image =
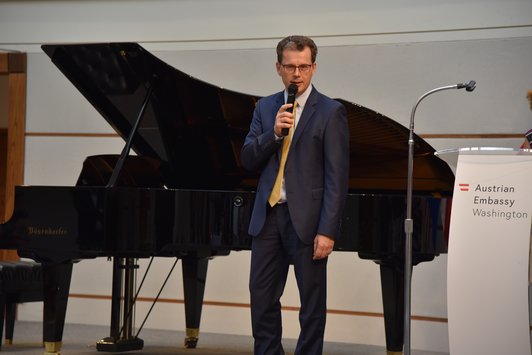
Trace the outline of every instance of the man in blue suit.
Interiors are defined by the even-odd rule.
[[[257,102],[248,134],[241,152],[241,163],[247,169],[261,172],[249,229],[249,233],[253,236],[252,245],[250,283],[251,310],[255,355],[277,355],[285,354],[281,343],[282,333],[281,308],[280,300],[286,283],[289,265],[293,265],[300,295],[301,308],[299,315],[301,330],[294,355],[322,355],[326,314],[326,271],[327,259],[333,248],[335,239],[338,235],[348,186],[349,154],[349,134],[345,107],[338,102],[318,92],[310,83],[316,68],[317,47],[311,38],[300,36],[290,36],[280,41],[277,47],[277,58],[276,69],[283,82],[285,90],[262,99]],[[295,104],[286,103],[288,94],[287,89],[291,84],[298,85]],[[283,136],[283,129],[289,129],[288,135]],[[283,149],[287,152],[283,158]]]

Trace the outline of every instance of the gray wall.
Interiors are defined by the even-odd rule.
[[[250,94],[265,95],[282,88],[274,69],[275,57],[273,47],[286,34],[301,33],[313,36],[320,48],[315,84],[323,93],[352,101],[380,112],[404,125],[408,124],[413,104],[423,93],[434,88],[475,79],[479,85],[474,92],[446,91],[428,97],[417,110],[415,131],[419,134],[444,134],[439,138],[427,139],[436,149],[472,146],[518,146],[522,138],[486,139],[481,134],[520,134],[529,129],[532,124],[525,93],[532,88],[532,2],[512,0],[386,1],[307,1],[303,3],[288,3],[281,1],[205,0],[189,1],[141,0],[81,1],[0,1],[0,48],[28,51],[28,91],[25,183],[33,185],[74,185],[85,156],[103,153],[119,153],[124,143],[121,139],[86,135],[113,132],[106,122],[59,72],[39,48],[41,43],[64,42],[136,41],[175,67],[205,81],[230,89]],[[382,313],[378,267],[374,263],[361,260],[354,254],[336,253],[329,259],[329,309],[348,312],[329,315],[326,340],[384,345],[383,320],[368,313]],[[210,302],[203,309],[202,332],[250,334],[249,310],[243,307],[214,305],[222,303],[249,303],[248,289],[249,252],[235,252],[227,257],[215,258],[210,264],[205,300]],[[111,264],[99,259],[76,263],[66,322],[108,324],[110,302],[89,295],[110,295]],[[432,262],[419,265],[414,270],[412,314],[446,319],[446,255],[441,255]],[[171,300],[155,307],[146,327],[184,330],[183,305],[173,302],[183,297],[179,274],[174,276],[161,297]],[[440,322],[414,320],[412,326],[413,348],[448,351],[447,324]],[[157,261],[142,297],[154,297],[172,261],[162,258]],[[298,335],[297,312],[284,311],[284,336],[294,338]],[[290,277],[282,305],[299,306],[294,280]],[[21,307],[20,318],[39,320],[42,314],[38,305],[28,304]],[[141,320],[149,305],[141,301],[137,319]]]

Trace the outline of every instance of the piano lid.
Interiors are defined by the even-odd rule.
[[[212,188],[232,186],[241,179],[235,150],[240,148],[233,145],[233,137],[245,135],[249,127],[249,120],[257,98],[223,89],[196,79],[166,64],[136,43],[96,43],[92,44],[71,44],[43,45],[42,48],[52,61],[107,121],[122,138],[127,139],[135,122],[150,87],[153,91],[131,147],[138,155],[163,160],[169,170],[168,185],[186,188]]]
[[[127,139],[149,90],[153,88],[147,107],[132,143],[132,148],[138,155],[158,159],[166,163],[167,187],[213,189],[255,188],[258,175],[242,170],[239,159],[240,151],[247,133],[255,104],[259,97],[230,91],[196,79],[163,62],[136,43],[94,43],[90,44],[61,44],[43,45],[42,48],[52,61],[109,123],[122,138]],[[350,190],[405,190],[407,181],[408,129],[387,117],[362,106],[338,99],[347,108],[350,134]],[[434,149],[420,137],[415,136],[414,186],[416,190],[451,193],[454,180],[452,172],[446,164],[434,155]]]

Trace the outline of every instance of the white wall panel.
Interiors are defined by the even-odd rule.
[[[477,89],[471,93],[455,90],[438,93],[423,100],[416,113],[416,133],[457,133],[518,133],[528,130],[531,115],[525,95],[532,81],[532,72],[529,68],[529,60],[532,56],[532,37],[522,38],[380,45],[362,46],[336,46],[320,48],[318,56],[318,68],[314,82],[318,89],[329,95],[357,103],[377,111],[407,126],[413,105],[423,93],[437,87],[472,80],[477,80]],[[27,132],[59,132],[110,133],[112,129],[44,54],[29,54],[29,63]],[[153,52],[160,58],[174,67],[203,81],[235,91],[262,96],[281,89],[281,82],[274,69],[275,57],[273,49],[249,50],[173,51]]]
[[[417,35],[421,33],[446,31],[446,37],[483,38],[487,33],[475,29],[508,28],[518,31],[511,26],[531,25],[532,4],[525,0],[467,0],[428,1],[412,0],[398,2],[389,0],[369,1],[332,0],[325,2],[318,0],[311,0],[304,3],[291,3],[280,0],[268,1],[221,0],[179,1],[165,0],[143,1],[85,1],[3,1],[0,5],[0,43],[8,45],[33,44],[46,42],[111,41],[168,42],[186,43],[206,41],[211,42],[230,40],[233,47],[243,40],[263,40],[282,37],[289,33],[303,33],[315,36],[344,36],[355,42],[369,35],[379,35],[410,33]]]
[[[114,131],[105,120],[59,70],[43,52],[28,54],[27,104],[27,120],[26,131],[34,133],[110,133]]]
[[[100,138],[96,139],[92,138],[76,137],[48,137],[28,137],[26,141],[25,164],[25,176],[24,181],[26,185],[35,185],[74,186],[81,171],[83,162],[86,157],[91,155],[106,154],[120,154],[122,148],[124,144],[121,138]]]

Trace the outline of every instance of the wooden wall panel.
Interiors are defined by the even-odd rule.
[[[5,216],[5,194],[6,178],[7,156],[7,128],[0,128],[0,216]]]
[[[0,210],[0,222],[7,221],[12,215],[14,204],[14,189],[16,185],[22,185],[24,181],[24,157],[25,135],[26,95],[26,53],[16,53],[2,52],[0,55],[0,75],[8,75],[7,85],[8,125],[0,142],[1,146],[0,153],[0,171],[2,175],[0,179],[0,188],[2,192],[2,207]],[[5,260],[9,260],[18,259],[17,251],[11,250],[0,250],[0,259]]]

